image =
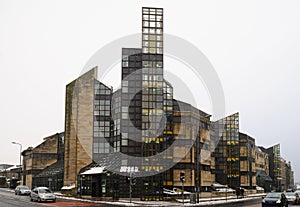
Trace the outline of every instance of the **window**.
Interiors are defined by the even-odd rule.
[[[124,93],[128,93],[128,88],[126,87],[122,87],[122,92]]]
[[[128,119],[128,113],[122,113],[122,119]]]
[[[122,146],[128,146],[128,139],[122,139]]]

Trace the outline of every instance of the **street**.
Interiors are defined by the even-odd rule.
[[[0,207],[23,207],[42,206],[72,206],[76,207],[93,206],[103,206],[105,205],[89,203],[85,202],[73,201],[61,199],[58,198],[56,202],[42,202],[44,203],[31,202],[29,196],[25,196],[15,195],[10,189],[6,188],[0,188]]]
[[[224,200],[225,203],[216,205],[212,205],[210,206],[217,207],[261,207],[262,205],[261,206],[262,199],[253,199],[255,200],[243,201],[235,203],[230,203],[230,201],[227,205]],[[293,205],[289,204],[289,207],[294,207],[298,206],[299,207],[299,205]]]
[[[6,188],[0,188],[0,207],[22,207],[43,206],[58,206],[56,207],[65,206],[79,207],[98,206],[109,206],[106,204],[98,204],[86,202],[68,200],[59,198],[58,197],[56,202],[42,202],[44,203],[31,202],[29,196],[24,196],[16,195],[10,189]],[[210,205],[208,206],[219,207],[261,207],[261,202],[262,200],[258,198],[253,200],[237,202],[235,203],[228,202],[228,205],[225,200],[224,203],[220,204]],[[289,205],[289,207],[298,206],[300,205]],[[181,204],[177,203],[176,206],[180,205]],[[142,206],[146,205],[146,203],[144,203]],[[166,204],[165,202],[163,206],[167,205]],[[113,206],[118,206],[116,205],[110,205]]]

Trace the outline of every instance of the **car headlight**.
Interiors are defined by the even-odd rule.
[[[281,200],[277,200],[276,203],[281,203]]]

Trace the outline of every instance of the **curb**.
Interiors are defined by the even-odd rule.
[[[153,201],[149,201],[145,202],[141,201],[133,201],[132,203],[128,203],[130,202],[126,200],[118,201],[96,201],[84,198],[80,198],[64,196],[62,194],[58,193],[53,193],[59,198],[69,200],[79,201],[92,203],[101,204],[113,205],[122,206],[182,206],[182,203],[179,202],[177,203],[162,201],[157,201],[159,202]],[[202,206],[215,205],[235,203],[253,200],[260,198],[266,194],[256,194],[252,195],[248,195],[247,197],[243,198],[235,199],[237,198],[227,198],[227,201],[225,197],[215,198],[214,199],[206,198],[200,199],[200,203],[192,204],[188,202],[185,203],[184,206]]]

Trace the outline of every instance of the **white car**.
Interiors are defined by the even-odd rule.
[[[51,191],[51,190],[46,187],[37,187],[32,190],[30,195],[31,201],[36,201],[40,202],[45,201],[51,201],[55,202],[56,201],[56,197]]]
[[[292,192],[289,192],[285,193],[285,194],[289,203],[292,204],[299,205],[300,203],[300,201],[298,193]]]
[[[20,186],[22,185],[18,186],[15,188],[15,195],[30,195],[31,191],[30,191],[29,187],[25,186]]]

